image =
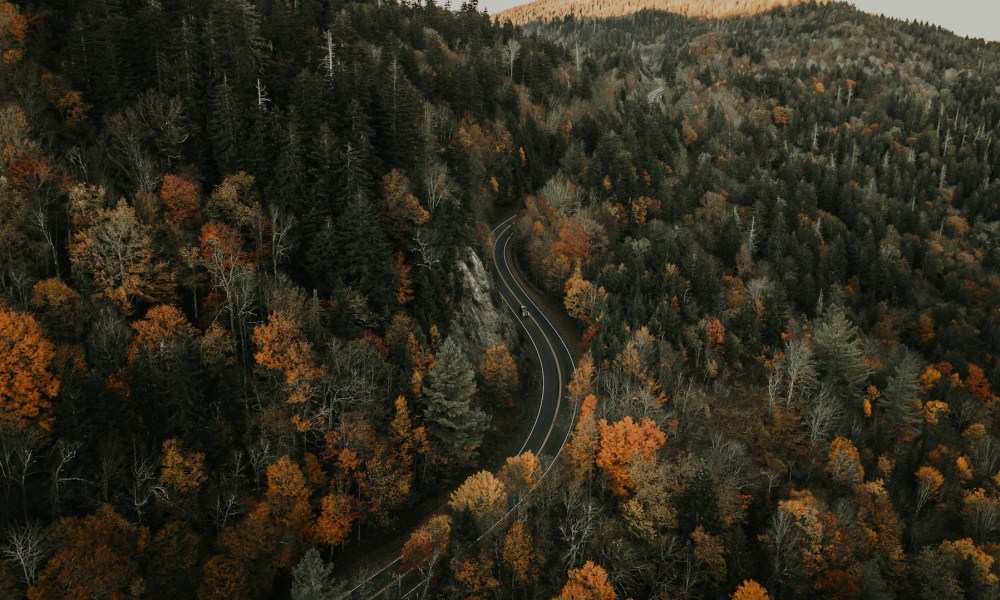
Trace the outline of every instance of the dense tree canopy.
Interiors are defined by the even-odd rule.
[[[603,21],[567,18],[520,30],[463,4],[298,0],[0,2],[0,596],[9,597],[339,598],[376,557],[401,551],[401,569],[422,575],[423,593],[448,597],[987,598],[997,595],[1000,498],[1000,188],[996,147],[1000,49],[932,27],[872,17],[841,4],[806,5],[720,22],[650,11]],[[511,435],[540,382],[483,265],[493,224],[515,211],[515,261],[567,330],[577,327],[583,356],[563,399],[577,421],[556,424],[569,440],[558,456],[519,454]],[[722,2],[717,15],[746,4]]]

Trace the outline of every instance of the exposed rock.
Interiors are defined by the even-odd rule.
[[[517,338],[509,308],[494,290],[494,279],[491,273],[487,272],[478,254],[471,248],[466,248],[464,257],[456,264],[456,276],[462,290],[460,301],[449,331],[461,344],[467,355],[475,360],[491,345],[504,343],[511,347]]]

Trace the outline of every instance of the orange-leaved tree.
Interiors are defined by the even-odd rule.
[[[21,61],[23,57],[25,41],[27,41],[30,22],[29,16],[21,13],[13,3],[2,1],[0,5],[0,61],[7,68]]]
[[[864,468],[860,461],[860,456],[858,451],[851,441],[843,437],[837,437],[831,442],[826,471],[833,482],[839,485],[848,486],[861,483],[864,479]]]
[[[596,287],[593,283],[583,277],[579,263],[578,262],[572,274],[566,281],[564,287],[565,292],[564,305],[568,314],[584,323],[589,323],[599,315],[600,307],[606,296],[604,289]]]
[[[187,496],[197,491],[201,485],[207,478],[204,472],[204,454],[199,452],[184,452],[180,440],[173,437],[163,442],[163,454],[161,458],[161,480],[166,487],[175,491],[182,496]]]
[[[132,324],[135,334],[129,348],[129,361],[134,362],[142,355],[149,359],[164,358],[170,359],[172,353],[176,352],[178,344],[186,338],[193,338],[196,332],[182,312],[177,308],[171,305],[158,305],[149,309],[144,318]]]
[[[86,327],[85,317],[85,307],[81,295],[59,278],[51,278],[34,283],[31,304],[39,319],[57,340],[74,340],[79,339]]]
[[[731,596],[731,600],[772,600],[766,589],[754,580],[750,579],[743,582]]]
[[[524,494],[531,490],[539,483],[542,473],[541,462],[530,450],[516,456],[508,457],[504,465],[500,470],[499,477],[509,491],[519,496]]]
[[[59,392],[60,382],[52,370],[55,353],[53,345],[46,339],[40,325],[30,314],[0,307],[0,420],[20,429],[30,426],[44,432],[51,430],[54,418],[51,413],[51,401]]]
[[[48,561],[35,583],[27,592],[28,600],[47,600],[53,598],[132,598],[131,591],[141,589],[145,586],[139,571],[140,561],[148,546],[149,531],[144,528],[133,525],[121,516],[109,505],[101,505],[94,514],[81,517],[64,517],[55,524],[49,534],[55,553]]]
[[[455,578],[462,585],[462,597],[468,600],[486,600],[495,596],[497,591],[500,587],[500,583],[493,575],[494,561],[490,559],[488,553],[484,552],[477,558],[471,558],[464,560],[455,560],[451,562],[451,568]]]
[[[223,555],[214,555],[206,561],[202,569],[202,581],[197,594],[198,600],[227,600],[233,598],[246,597],[249,592],[249,576],[246,568],[239,560]]]
[[[428,575],[447,553],[452,529],[451,519],[445,515],[436,515],[412,534],[404,545],[401,558],[402,568],[404,572],[418,569]]]
[[[305,404],[312,395],[315,382],[322,374],[313,347],[297,321],[283,311],[275,310],[269,317],[267,323],[259,325],[254,329],[252,339],[259,349],[254,356],[258,365],[267,370],[283,372],[284,382],[288,394],[287,402],[291,404]],[[312,427],[310,420],[299,415],[295,415],[292,420],[300,430],[305,431]]]
[[[181,177],[172,174],[168,174],[163,177],[160,194],[163,203],[168,210],[170,222],[178,226],[183,227],[198,221],[200,217],[199,213],[201,202],[201,194],[196,184]]]
[[[968,366],[968,375],[964,382],[966,389],[975,397],[986,406],[990,406],[1000,401],[1000,398],[993,391],[991,385],[982,368],[970,363]]]
[[[588,351],[580,360],[567,387],[571,400],[576,403],[582,403],[588,396],[592,394],[596,371],[592,354]]]
[[[649,461],[655,452],[666,443],[666,436],[652,420],[644,417],[638,424],[628,415],[621,420],[610,425],[603,418],[598,424],[600,439],[600,446],[596,458],[596,463],[609,477],[610,488],[617,495],[626,495],[636,487],[628,471],[635,460]]]
[[[568,570],[569,579],[560,593],[559,600],[615,600],[617,596],[610,582],[606,571],[601,567],[588,560],[581,568]]]
[[[379,202],[379,209],[387,229],[387,233],[395,239],[400,240],[416,226],[426,223],[430,217],[429,213],[421,206],[419,201],[412,191],[412,186],[407,176],[398,170],[394,169],[383,177],[383,192]]]
[[[354,506],[354,500],[350,495],[342,493],[333,493],[323,497],[321,512],[314,526],[314,535],[317,541],[326,545],[333,546],[343,543],[351,532],[352,528],[357,516]]]
[[[97,208],[87,217],[88,225],[73,234],[70,245],[70,254],[74,276],[92,279],[98,293],[117,303],[122,313],[131,314],[135,300],[161,296],[169,292],[170,284],[164,277],[162,265],[154,260],[150,228],[140,221],[134,209],[123,198],[111,209]]]
[[[254,580],[253,585],[265,586],[269,584],[276,571],[293,566],[295,558],[311,533],[312,513],[309,501],[311,491],[299,466],[285,455],[267,467],[267,487],[264,498],[249,512],[243,521],[224,531],[220,539],[221,545],[231,557],[239,561],[247,570],[247,576]]]

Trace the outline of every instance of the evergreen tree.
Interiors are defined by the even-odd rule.
[[[215,164],[222,175],[236,172],[239,168],[239,160],[241,144],[244,133],[241,115],[242,111],[238,99],[228,78],[224,75],[221,80],[212,90],[210,97],[210,104],[211,108],[208,123],[208,127]]]
[[[915,357],[903,347],[899,345],[890,355],[889,375],[885,389],[876,401],[876,405],[890,426],[895,429],[904,428],[912,430],[920,420],[919,404],[913,405],[917,399],[919,371]]]
[[[332,244],[328,249],[334,252],[329,258],[333,268],[333,274],[338,277],[346,284],[358,290],[379,306],[391,302],[395,281],[392,253],[384,231],[379,225],[379,217],[373,202],[359,192],[350,200],[332,232]]]
[[[681,530],[687,535],[700,526],[710,533],[719,531],[721,523],[719,518],[718,499],[711,473],[701,466],[677,498],[678,523]]]
[[[296,567],[292,571],[291,600],[331,600],[337,596],[334,590],[334,579],[332,573],[333,567],[324,563],[317,548],[311,548],[303,556]]]
[[[418,94],[405,75],[397,58],[393,56],[377,86],[380,117],[375,121],[378,140],[379,154],[384,157],[387,168],[406,168],[411,164],[418,139],[417,130],[417,111],[420,103]]]
[[[476,389],[474,369],[453,338],[448,336],[437,356],[436,367],[429,374],[423,388],[424,418],[428,425],[430,437],[440,455],[450,463],[465,467],[475,461],[486,425],[485,414],[471,403]]]
[[[870,374],[870,368],[863,360],[863,353],[857,327],[848,319],[840,307],[831,307],[824,316],[823,321],[816,329],[814,338],[816,354],[820,367],[820,379],[830,392],[843,402],[848,403],[859,399]]]

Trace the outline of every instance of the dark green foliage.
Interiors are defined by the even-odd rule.
[[[709,471],[703,467],[698,469],[679,495],[677,501],[677,506],[679,518],[678,528],[684,535],[688,535],[698,527],[702,527],[709,533],[716,534],[720,529],[716,486]]]
[[[449,336],[445,341],[437,355],[435,368],[427,377],[421,397],[424,408],[424,419],[428,424],[429,433],[435,450],[449,465],[463,467],[473,463],[477,455],[486,424],[485,414],[472,403],[476,391],[475,372],[455,340]]]
[[[332,600],[338,596],[334,590],[334,579],[332,575],[332,566],[326,564],[321,557],[319,552],[316,548],[312,548],[304,554],[298,564],[292,571],[292,580],[291,596],[292,600]]]
[[[392,270],[392,255],[384,230],[380,227],[378,214],[372,202],[359,193],[348,203],[329,234],[330,243],[327,247],[329,266],[332,274],[346,285],[358,290],[376,305],[387,305],[395,288],[395,275]]]

